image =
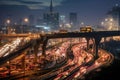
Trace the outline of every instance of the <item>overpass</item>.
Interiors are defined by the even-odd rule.
[[[43,52],[42,52],[44,56],[45,54],[46,46],[49,39],[64,38],[72,38],[83,37],[88,39],[87,42],[89,41],[89,37],[90,38],[94,39],[94,47],[95,45],[94,49],[96,59],[98,56],[98,47],[100,42],[103,37],[109,37],[116,36],[120,36],[120,31],[96,31],[92,32],[84,32],[86,33],[80,32],[75,32],[61,33],[47,34],[43,36],[40,37],[44,39],[41,39],[43,43],[41,44],[43,44],[42,49],[43,47]]]

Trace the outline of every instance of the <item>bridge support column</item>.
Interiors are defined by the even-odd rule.
[[[25,70],[26,66],[25,57],[27,53],[27,51],[26,51],[22,54],[24,54],[22,58],[21,59],[22,63],[21,61],[23,68],[22,66],[24,73],[25,76]]]
[[[11,63],[10,58],[8,62],[7,61],[8,65],[8,69],[9,73],[8,71],[9,78],[11,75]]]
[[[96,60],[99,56],[98,55],[98,50],[99,44],[101,40],[101,37],[95,37],[95,42],[94,46],[95,44],[94,50],[95,56],[94,54],[95,58]]]
[[[106,42],[106,37],[104,37],[104,42]]]
[[[34,53],[35,55],[34,62],[38,62],[37,61],[38,56],[37,56],[40,43],[39,39],[38,41],[36,41],[34,48]]]
[[[48,39],[45,37],[43,41],[42,50],[43,57],[44,56],[46,56],[45,52]]]
[[[2,39],[0,39],[0,46],[2,43]]]
[[[88,51],[90,47],[89,42],[90,38],[86,37],[87,45],[87,49]]]

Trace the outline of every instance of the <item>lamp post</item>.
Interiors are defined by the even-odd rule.
[[[29,26],[29,19],[28,18],[24,18],[24,23],[26,25],[26,27],[28,27]],[[28,28],[27,28],[28,29]],[[26,29],[25,29],[26,30]]]
[[[28,18],[24,18],[24,22],[27,23],[29,22]]]
[[[10,25],[10,21],[11,23],[10,19],[7,19],[6,24],[7,22],[7,33],[10,34],[11,32]]]
[[[21,29],[21,33],[24,33],[24,25],[28,25],[29,20],[27,19],[29,18],[25,18],[22,20]]]

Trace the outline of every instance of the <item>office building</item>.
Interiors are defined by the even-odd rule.
[[[72,29],[77,29],[77,13],[72,12],[72,13],[69,14],[69,19],[70,23],[69,21],[70,25],[71,23]]]

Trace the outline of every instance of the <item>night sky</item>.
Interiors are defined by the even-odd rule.
[[[68,18],[68,16],[70,12],[74,12],[78,13],[78,20],[79,22],[83,22],[88,25],[95,25],[100,24],[101,21],[106,17],[106,13],[110,10],[111,10],[114,5],[115,7],[115,4],[119,4],[120,6],[120,0],[53,0],[54,7],[54,11],[60,13],[60,15],[66,15]],[[4,21],[6,18],[11,17],[11,18],[13,21],[14,22],[20,19],[21,18],[28,17],[30,15],[35,15],[37,17],[42,17],[42,16],[44,12],[48,12],[49,10],[50,0],[0,0],[0,23]]]

